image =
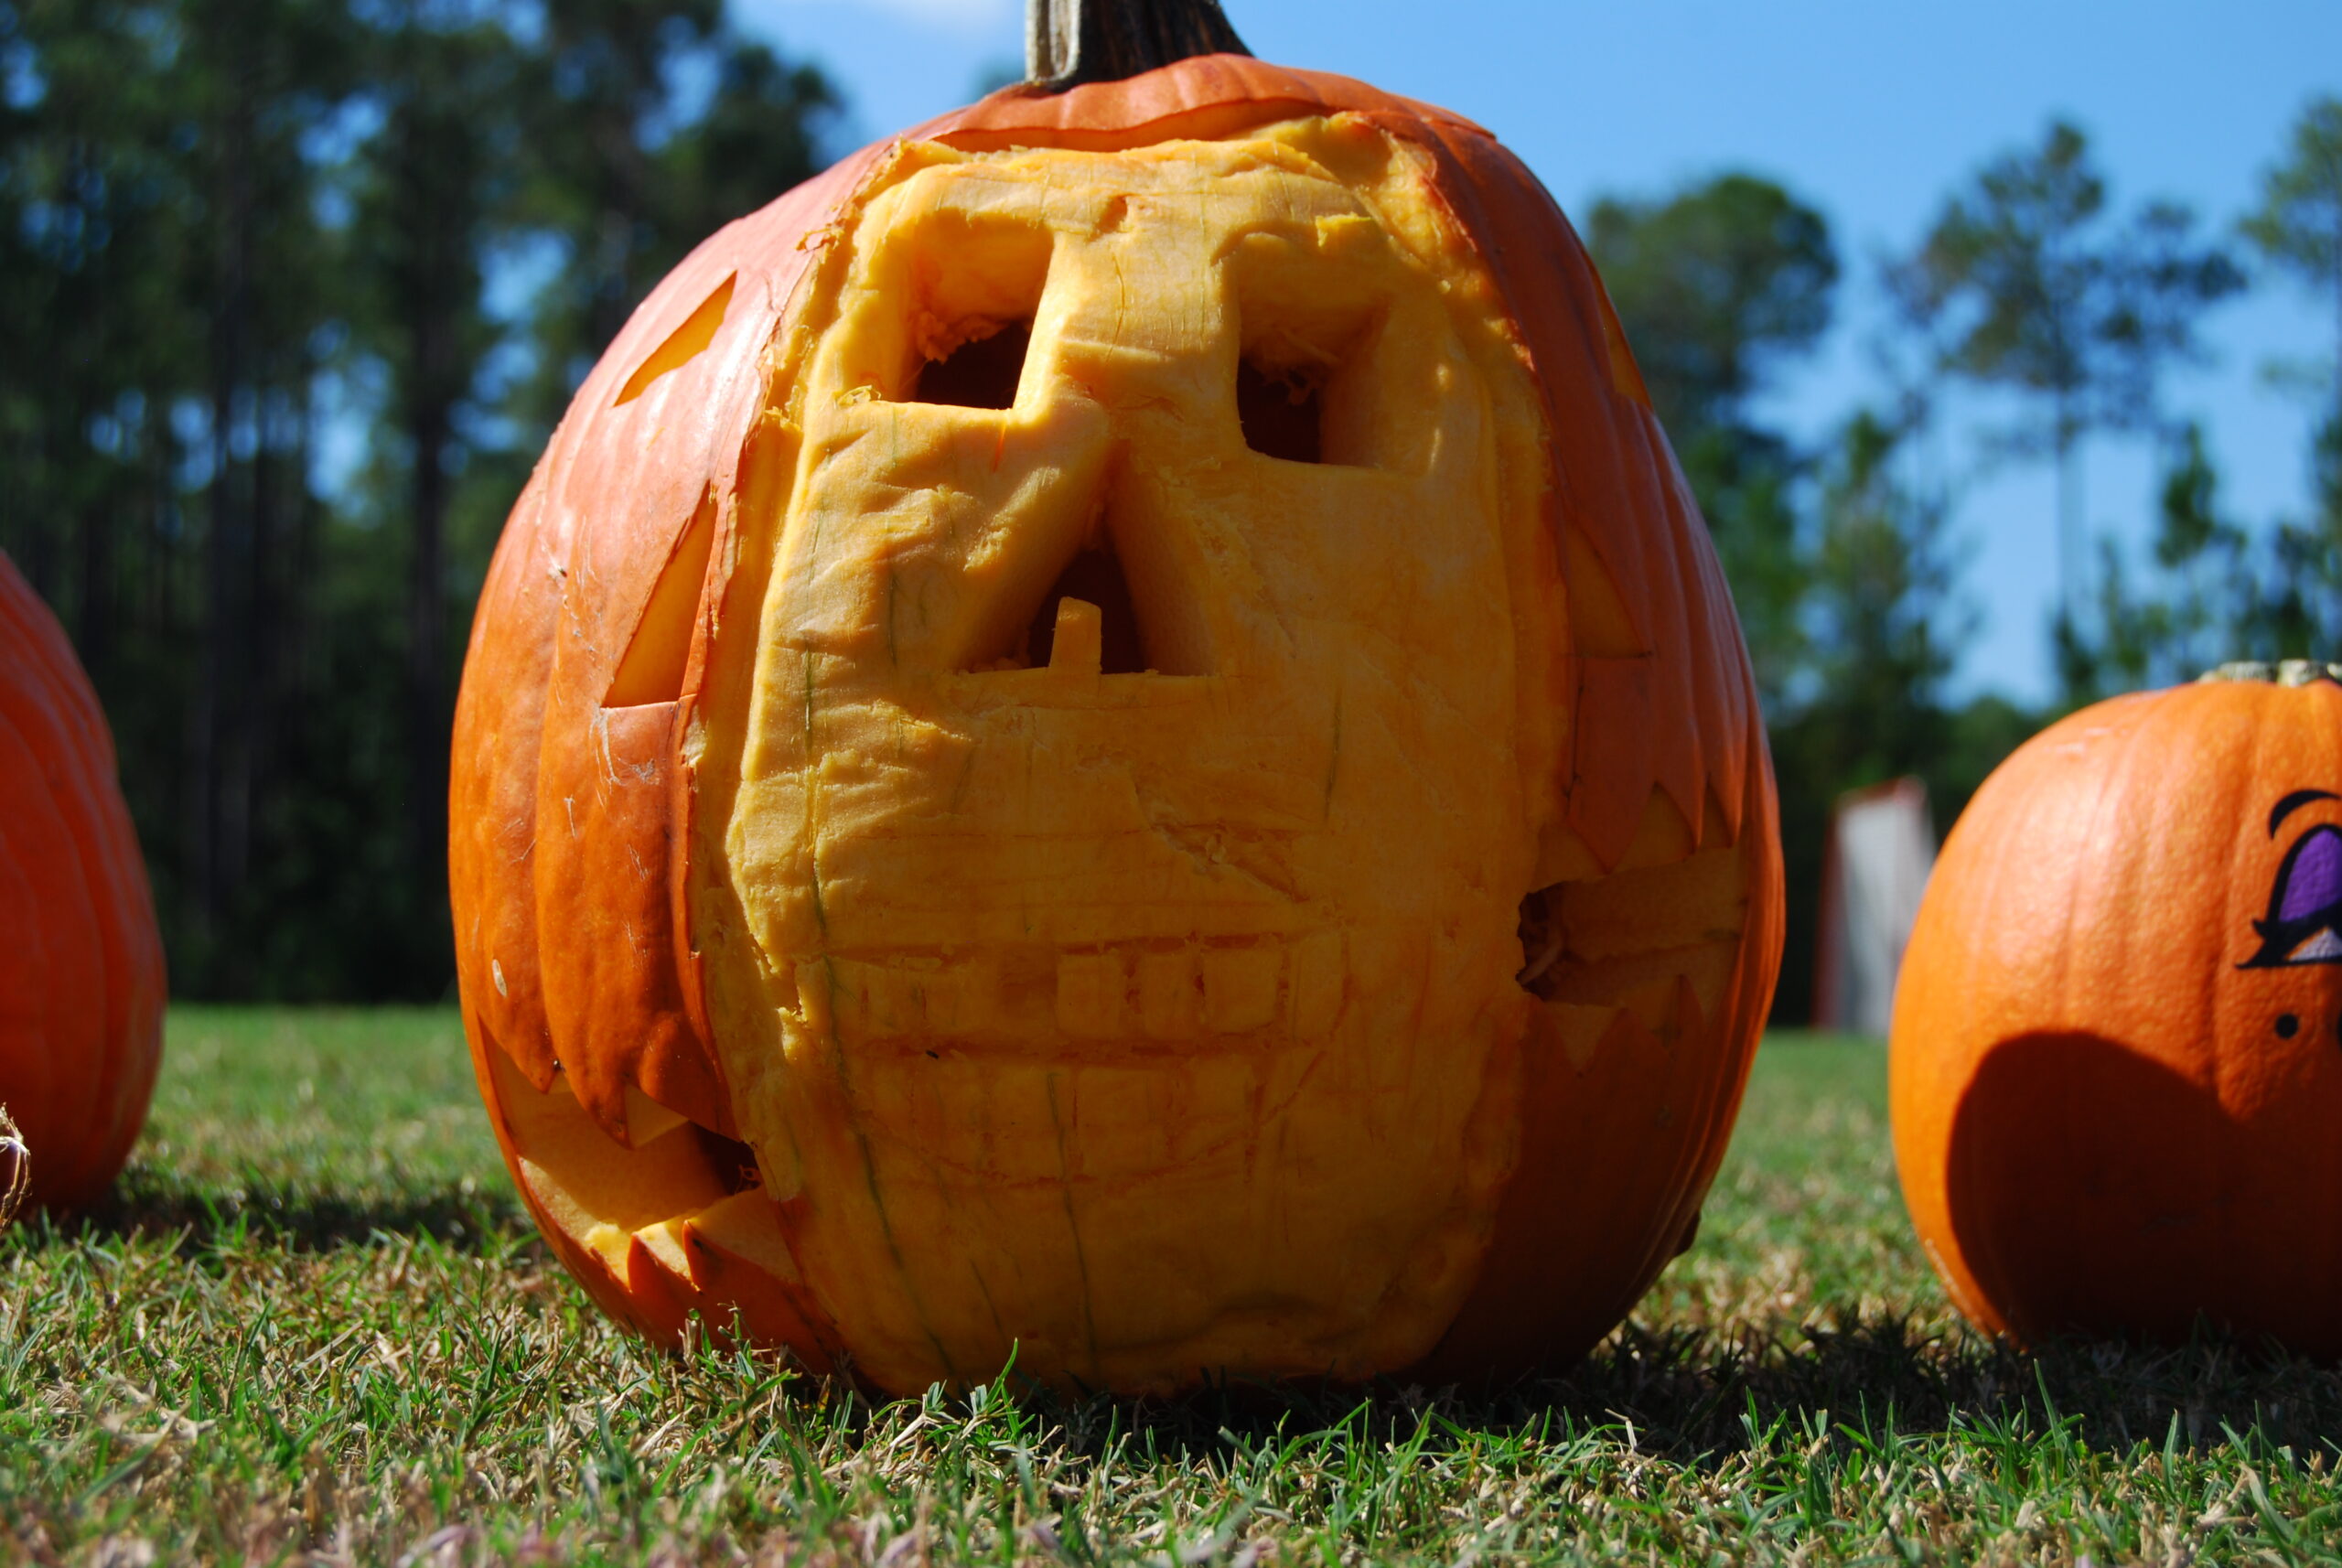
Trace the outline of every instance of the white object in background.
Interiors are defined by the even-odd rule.
[[[1884,1038],[1888,1032],[1896,978],[1935,856],[1936,844],[1924,783],[1909,776],[1840,797],[1824,851],[1815,982],[1815,1026]]]

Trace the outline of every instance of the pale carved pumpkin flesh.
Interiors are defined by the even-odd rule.
[[[992,1375],[1012,1351],[1032,1375],[1092,1387],[1173,1388],[1206,1369],[1360,1376],[1429,1356],[1474,1297],[1523,1147],[1531,1105],[1612,1070],[1662,1082],[1748,1008],[1741,953],[1770,843],[1744,803],[1651,790],[1628,842],[1596,847],[1572,829],[1556,780],[1577,754],[1564,660],[1631,646],[1630,617],[1594,553],[1549,521],[1547,416],[1504,299],[1409,144],[1341,115],[1109,152],[903,145],[842,211],[811,301],[768,348],[769,403],[727,495],[710,488],[618,662],[603,723],[674,693],[687,663],[704,684],[676,744],[693,781],[684,902],[725,1110],[670,1109],[635,1082],[586,1092],[483,1047],[479,1062],[530,1201],[606,1304],[657,1328],[693,1307],[894,1390]],[[630,398],[709,342],[736,286],[731,278],[626,379]],[[1677,1084],[1630,1114],[1727,1117],[1739,1070],[1703,1099]]]

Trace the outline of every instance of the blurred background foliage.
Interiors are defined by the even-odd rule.
[[[501,521],[569,393],[639,297],[700,237],[794,185],[839,152],[840,96],[817,70],[743,35],[718,0],[0,0],[0,542],[62,617],[110,709],[181,997],[435,1000],[452,975],[444,881],[446,739],[470,612]],[[2342,100],[2308,104],[2249,212],[2197,218],[2156,199],[2117,201],[2079,127],[2052,124],[2036,146],[1989,150],[1906,253],[1869,259],[1898,308],[1873,348],[1878,392],[1819,444],[1800,444],[1763,418],[1766,397],[1822,343],[1849,266],[1822,213],[1777,181],[1740,172],[1596,200],[1578,216],[1721,552],[1748,633],[1780,775],[1793,908],[1779,1016],[1810,1011],[1813,888],[1829,809],[1842,790],[1916,772],[1947,828],[1985,772],[2057,710],[2238,657],[2342,656]],[[2161,387],[2197,355],[2200,314],[2252,286],[2304,286],[2336,306],[2336,352],[2274,370],[2319,403],[2311,511],[2296,518],[2232,518],[2198,433],[2165,417]],[[1962,592],[1957,517],[1964,487],[1995,464],[2057,464],[2061,607],[2051,632],[2061,696],[2048,712],[1946,691],[1978,615]],[[2116,430],[2154,441],[2166,455],[2152,571],[2140,575],[2084,536],[2079,449]],[[1939,416],[1945,396],[1964,387],[2005,389],[2016,418],[1976,442]]]
[[[124,784],[151,864],[177,993],[184,997],[437,999],[453,972],[444,871],[447,730],[472,606],[502,521],[571,391],[643,293],[700,238],[819,169],[836,96],[822,76],[735,32],[716,0],[6,0],[0,25],[0,542],[63,618],[113,718]]]

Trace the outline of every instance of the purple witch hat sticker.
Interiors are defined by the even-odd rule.
[[[2342,829],[2323,822],[2309,829],[2287,852],[2276,875],[2266,918],[2252,922],[2262,946],[2241,969],[2342,962]],[[2330,790],[2304,789],[2286,796],[2272,811],[2270,827],[2272,839],[2287,814],[2314,800],[2342,799]]]

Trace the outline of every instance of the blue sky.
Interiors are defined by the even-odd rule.
[[[2334,0],[2186,5],[2158,0],[1860,4],[1853,0],[1614,0],[1599,5],[1569,0],[1223,0],[1233,23],[1261,57],[1351,75],[1466,113],[1507,140],[1574,214],[1598,193],[1653,194],[1729,167],[1772,177],[1830,216],[1847,269],[1837,330],[1820,357],[1789,374],[1767,412],[1801,437],[1816,438],[1878,390],[1864,347],[1875,312],[1873,258],[1914,243],[1947,193],[1994,153],[2037,143],[2051,116],[2066,116],[2089,132],[2118,206],[2171,197],[2223,229],[2248,205],[2304,103],[2315,93],[2342,94],[2342,5]],[[826,67],[851,98],[855,140],[867,140],[964,102],[983,69],[1021,59],[1020,0],[735,0],[751,30]],[[2259,367],[2276,355],[2332,360],[2334,307],[2272,278],[2208,321],[2213,363],[2178,371],[2165,388],[2168,410],[2205,421],[2229,514],[2257,528],[2305,509],[2307,405],[2265,383]],[[2044,629],[2055,583],[2051,487],[2045,468],[2007,465],[1965,489],[1954,524],[1967,560],[1961,585],[1984,618],[1957,686],[2038,699],[2050,688]],[[2107,436],[2086,454],[2090,522],[2135,548],[2150,524],[2155,461],[2141,441]],[[1978,397],[1957,402],[1953,424],[1983,422],[2006,409]],[[1945,451],[1963,465],[1974,449],[1954,428]]]

